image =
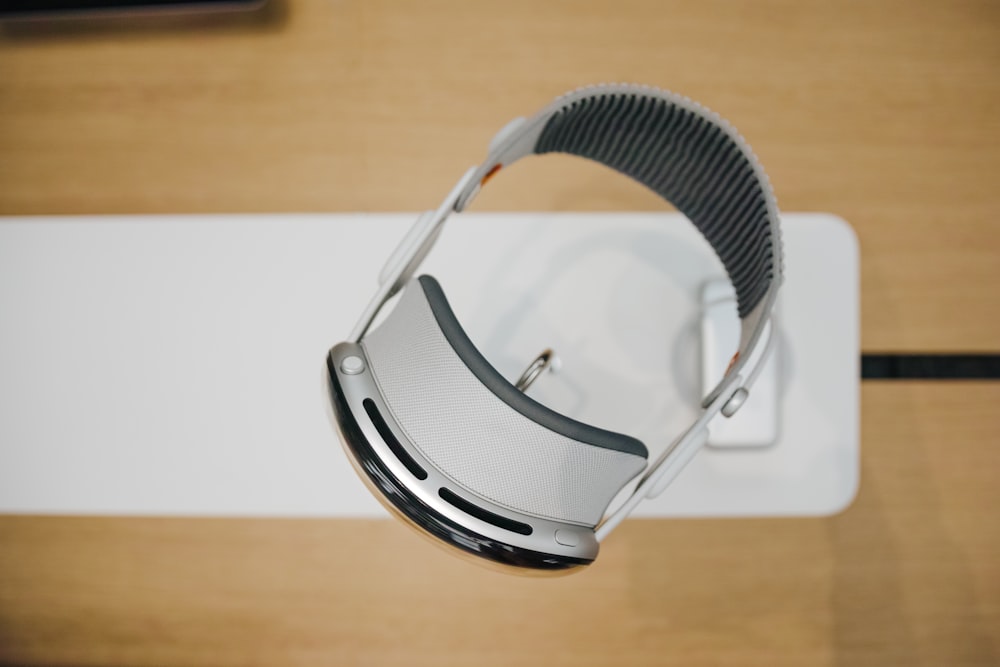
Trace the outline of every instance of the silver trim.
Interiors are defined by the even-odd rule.
[[[436,513],[491,539],[526,550],[588,560],[595,559],[600,547],[592,527],[572,523],[555,521],[521,513],[495,504],[460,485],[440,471],[407,437],[395,420],[376,384],[362,345],[344,341],[330,351],[332,366],[337,369],[337,377],[349,409],[381,463],[417,497]],[[428,474],[427,479],[419,481],[395,455],[379,434],[363,405],[364,399],[372,399],[389,428],[406,451]],[[503,529],[466,513],[440,498],[438,489],[445,487],[463,499],[499,516],[531,526],[532,535],[524,535]],[[356,355],[365,361],[365,370],[355,375],[344,374],[340,369],[343,358]],[[577,546],[571,547],[558,543],[555,539],[556,530],[574,533],[580,537]]]

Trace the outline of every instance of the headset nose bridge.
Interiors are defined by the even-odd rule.
[[[546,348],[531,362],[515,383],[515,387],[520,391],[525,392],[545,370],[549,370],[554,373],[560,367],[560,360],[551,348]]]

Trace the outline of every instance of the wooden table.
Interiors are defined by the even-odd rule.
[[[465,168],[479,160],[494,129],[578,84],[631,79],[681,91],[725,114],[750,138],[787,210],[833,211],[855,225],[862,247],[863,347],[868,352],[996,351],[1000,344],[1000,5],[989,2],[540,2],[468,3],[305,0],[272,3],[254,14],[7,25],[0,28],[0,210],[1,214],[416,210],[432,206]],[[597,564],[578,576],[552,580],[510,578],[445,557],[393,522],[0,516],[0,663],[56,665],[530,664],[993,665],[1000,661],[1000,417],[1000,384],[985,382],[877,382],[863,386],[862,486],[856,503],[838,517],[788,520],[630,521],[604,548]],[[632,184],[570,159],[551,158],[499,175],[477,202],[477,210],[652,209],[662,204]]]

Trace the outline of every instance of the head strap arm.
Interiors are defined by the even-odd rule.
[[[657,497],[680,473],[706,441],[709,433],[708,425],[719,413],[742,383],[742,377],[738,375],[725,379],[717,397],[710,403],[695,422],[672,442],[670,446],[654,461],[650,464],[626,500],[606,517],[595,531],[598,541],[603,541],[643,500]]]
[[[380,272],[378,289],[348,337],[348,342],[358,343],[365,334],[382,307],[415,273],[437,239],[445,221],[456,208],[459,198],[470,183],[474,183],[476,169],[470,168],[457,183],[436,210],[422,213],[395,249]]]

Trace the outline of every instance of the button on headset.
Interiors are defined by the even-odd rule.
[[[563,546],[574,547],[578,546],[579,542],[579,537],[577,533],[567,530],[559,529],[555,531],[555,541]]]
[[[722,414],[728,418],[736,414],[736,413],[745,402],[749,395],[748,390],[743,387],[739,387],[733,394],[721,409]]]
[[[354,375],[359,374],[365,370],[365,363],[360,357],[351,355],[346,357],[341,361],[340,370],[347,375]]]

